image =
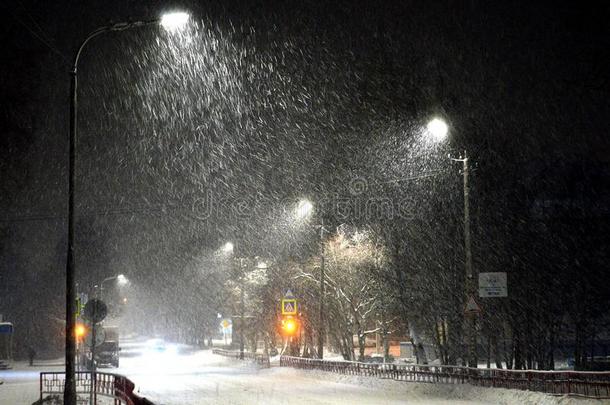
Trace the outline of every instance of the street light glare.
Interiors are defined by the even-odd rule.
[[[448,127],[444,120],[438,118],[434,118],[428,123],[427,128],[428,132],[433,136],[435,141],[440,141],[444,140],[448,132]]]
[[[122,274],[119,274],[117,277],[117,281],[119,284],[120,285],[124,285],[128,283],[128,279]]]
[[[188,21],[190,17],[188,13],[182,12],[174,12],[170,13],[167,13],[161,16],[161,25],[168,31],[172,32],[180,29],[185,26]]]
[[[227,242],[222,248],[223,252],[228,253],[232,253],[234,249],[234,247],[233,243],[229,242]]]
[[[313,210],[313,204],[309,201],[305,199],[304,199],[300,201],[299,202],[296,209],[296,215],[298,219],[302,219],[310,215]]]

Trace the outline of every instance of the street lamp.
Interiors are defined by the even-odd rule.
[[[161,23],[167,30],[174,31],[178,26],[183,25],[188,21],[188,15],[184,13],[172,13],[153,20],[116,23],[98,28],[87,35],[77,49],[70,74],[71,76],[70,95],[69,154],[68,215],[68,234],[66,280],[66,322],[65,345],[65,370],[64,405],[76,405],[75,357],[76,353],[76,345],[74,337],[76,323],[75,316],[75,294],[76,290],[75,281],[74,228],[75,219],[74,210],[75,166],[76,154],[77,120],[78,105],[77,100],[77,81],[78,63],[82,52],[89,41],[104,33],[115,31],[123,31],[128,29]]]
[[[228,254],[233,252],[234,250],[234,246],[232,242],[228,242],[224,244],[221,249],[222,249],[223,252]]]
[[[122,274],[119,274],[117,277],[117,282],[122,286],[126,285],[128,283],[128,279]]]
[[[167,31],[172,32],[179,30],[185,26],[189,19],[189,14],[184,12],[174,12],[170,13],[167,13],[162,16],[160,20],[160,23]]]
[[[433,118],[427,125],[427,130],[429,134],[433,137],[435,141],[439,142],[444,140],[448,133],[448,126],[445,121],[439,118]]]
[[[301,199],[298,203],[295,212],[297,219],[302,220],[310,216],[313,212],[314,207],[313,205],[309,200],[305,199]]]
[[[459,158],[449,158],[453,161],[462,162],[463,166],[462,172],[463,176],[464,219],[464,237],[465,259],[465,274],[466,278],[465,285],[465,294],[467,299],[474,295],[475,289],[472,265],[471,235],[470,232],[469,187],[469,159],[465,150],[463,156]],[[476,319],[474,315],[463,315],[467,318],[469,336],[467,336],[468,354],[468,363],[469,367],[477,367],[476,340]],[[434,118],[427,124],[428,133],[432,136],[435,141],[439,142],[445,139],[448,133],[448,126],[442,119]]]
[[[239,358],[243,360],[244,359],[245,341],[244,335],[245,323],[245,302],[244,279],[243,269],[244,265],[244,258],[239,258],[239,266],[240,296],[240,326],[239,330],[240,340]],[[234,251],[234,244],[231,242],[226,242],[221,249],[224,253],[228,255],[232,255]]]
[[[320,273],[319,312],[318,337],[318,357],[323,360],[324,326],[324,308],[325,286],[325,263],[323,239],[325,230],[324,226],[323,217],[319,217],[321,222],[320,227],[319,241],[320,249]],[[296,215],[297,219],[302,220],[312,215],[314,210],[314,206],[308,199],[301,199],[298,203],[296,209]]]
[[[128,285],[129,281],[123,274],[119,274],[119,275],[108,277],[103,280],[102,281],[99,285],[99,290],[100,298],[102,298],[103,300],[104,283],[115,280],[119,286],[123,286]]]

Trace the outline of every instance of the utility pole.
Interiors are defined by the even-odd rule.
[[[71,72],[70,93],[69,150],[68,216],[68,244],[66,268],[66,318],[65,341],[65,370],[64,405],[76,405],[75,357],[76,356],[75,327],[76,322],[75,315],[75,301],[76,297],[75,274],[74,243],[74,224],[75,220],[74,209],[75,162],[76,151],[77,111],[77,69],[78,57],[82,48],[87,41],[84,41],[76,55],[74,64]]]
[[[464,207],[464,238],[465,260],[465,287],[466,299],[475,295],[476,291],[474,281],[472,261],[471,236],[470,231],[470,215],[469,192],[469,165],[467,153],[468,152],[464,151],[464,158],[454,160],[463,162],[463,185]],[[466,314],[467,331],[468,357],[468,366],[476,368],[478,364],[476,345],[477,341],[476,326],[477,314]]]
[[[241,315],[240,322],[240,352],[239,357],[242,361],[244,358],[244,347],[245,349],[244,340],[245,318],[245,306],[244,301],[245,295],[244,288],[245,284],[244,279],[243,263],[244,259],[240,257],[240,311]]]
[[[467,306],[474,298],[477,288],[474,281],[472,261],[471,236],[470,231],[469,192],[469,163],[467,153],[465,150],[463,157],[457,158],[449,158],[453,161],[462,162],[463,166],[463,186],[464,208],[464,229],[465,271],[464,290]],[[477,356],[476,345],[477,341],[476,330],[476,318],[478,310],[470,311],[465,308],[464,313],[465,338],[468,349],[468,366],[477,368]],[[427,126],[428,133],[433,136],[435,141],[440,142],[446,137],[448,130],[447,124],[441,118],[435,118],[430,121]]]
[[[91,345],[91,375],[90,398],[90,404],[96,404],[96,389],[97,391],[96,382],[96,361],[95,357],[96,355],[97,325],[96,321],[92,320],[91,325],[91,338],[92,336]]]
[[[319,314],[318,337],[318,357],[323,360],[323,350],[324,338],[325,334],[324,321],[324,314],[325,284],[325,269],[324,246],[323,238],[324,228],[323,218],[321,219],[320,234],[320,297]]]

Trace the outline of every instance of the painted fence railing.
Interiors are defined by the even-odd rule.
[[[535,391],[553,394],[567,394],[595,398],[610,398],[610,372],[545,371],[532,370],[476,369],[472,368],[453,366],[433,366],[366,363],[342,361],[332,361],[285,356],[280,357],[280,366],[307,369],[313,369],[351,375],[369,376],[403,381],[437,383],[460,384],[468,383],[472,385]]]
[[[243,358],[247,360],[251,360],[260,366],[264,368],[270,368],[270,363],[269,356],[262,354],[258,353],[244,352]],[[215,354],[236,359],[240,359],[240,352],[236,351],[221,349],[214,349],[211,351]]]
[[[134,392],[135,384],[125,376],[111,373],[97,372],[81,372],[76,372],[76,392],[80,402],[90,404],[89,398],[92,397],[94,405],[102,404],[127,405],[152,404],[151,402],[138,396]],[[48,396],[62,396],[65,384],[65,372],[40,372],[40,398],[41,400]]]

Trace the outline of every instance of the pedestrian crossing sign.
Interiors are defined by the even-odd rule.
[[[297,300],[293,298],[283,298],[281,302],[282,315],[297,315]]]

